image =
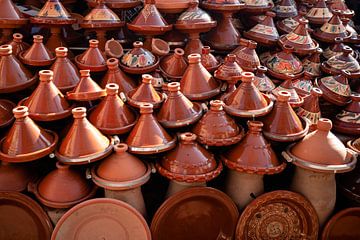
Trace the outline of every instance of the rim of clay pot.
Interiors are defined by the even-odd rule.
[[[124,50],[120,41],[113,38],[108,40],[107,40],[105,44],[105,53],[108,57],[119,58],[124,54]],[[115,51],[112,50],[114,47],[118,49],[116,49],[119,53],[117,54],[113,52]],[[111,49],[110,46],[110,45],[112,45]],[[115,44],[116,46],[113,45]]]
[[[293,108],[301,107],[303,105],[304,101],[304,98],[306,97],[304,97],[299,94],[298,95],[298,99],[299,97],[298,101],[294,102],[295,101],[291,102],[289,101],[290,106]],[[274,93],[270,93],[276,98],[274,99],[277,99],[277,95],[274,94]],[[286,91],[291,92],[287,90],[288,89],[283,88],[281,91]]]
[[[351,102],[351,98],[349,97],[346,102],[346,100],[342,100],[345,98],[343,96],[337,97],[329,96],[327,95],[332,95],[334,94],[331,90],[324,86],[325,87],[321,87],[322,84],[319,84],[321,78],[316,78],[315,81],[315,86],[316,86],[322,90],[323,92],[322,98],[323,98],[327,101],[336,105],[340,106],[344,106],[350,103]]]
[[[155,5],[158,10],[163,13],[172,14],[182,13],[184,11],[189,8],[189,1],[181,2],[172,3],[166,2],[160,2],[156,1]]]
[[[30,17],[30,23],[42,25],[48,25],[52,26],[57,25],[57,26],[64,25],[69,25],[74,24],[78,21],[77,20],[76,18],[66,18],[48,17],[43,17],[33,16],[35,17]]]
[[[335,43],[335,38],[338,36],[333,36],[333,34],[330,35],[329,33],[322,32],[318,29],[312,33],[315,38],[321,42],[326,43]],[[347,29],[346,32],[347,36],[342,36],[342,37],[344,41],[348,40],[351,36],[352,35]]]
[[[291,43],[294,44],[294,48],[293,52],[301,56],[307,55],[316,52],[317,48],[319,48],[319,44],[316,40],[312,39],[315,45],[313,48],[307,49],[303,48],[303,44]],[[279,42],[280,46],[284,46],[284,45],[288,44],[287,41],[286,34],[279,37],[278,44]]]
[[[175,147],[176,147],[177,140],[176,137],[173,137],[173,139],[167,143],[159,146],[149,147],[135,147],[128,145],[128,151],[131,153],[142,155],[148,155],[152,154],[161,153],[170,150]]]
[[[179,128],[188,126],[196,122],[202,117],[203,109],[200,103],[195,102],[191,102],[193,103],[193,107],[196,112],[196,114],[190,118],[173,121],[164,121],[158,120],[158,122],[166,128]]]
[[[240,2],[236,4],[232,3],[211,3],[204,1],[201,4],[201,6],[205,9],[220,12],[238,12],[239,10],[246,9],[245,3],[238,1]]]
[[[69,100],[82,101],[87,101],[96,100],[102,97],[105,97],[106,95],[106,91],[104,90],[102,91],[97,92],[93,92],[75,93],[71,92],[71,91],[66,93],[67,97]]]
[[[256,41],[260,46],[260,44],[266,47],[272,47],[278,43],[278,39],[270,39],[255,37],[248,31],[244,31],[243,34],[244,37],[248,39]]]
[[[90,70],[92,72],[102,72],[107,70],[107,68],[106,61],[104,64],[96,66],[88,65],[84,64],[79,61],[79,57],[81,57],[81,54],[75,57],[74,60],[77,66],[80,70]]]
[[[139,109],[143,103],[150,103],[152,104],[154,109],[159,108],[164,101],[165,99],[164,95],[161,93],[157,92],[161,99],[157,102],[148,102],[150,101],[145,102],[137,101],[132,99],[132,96],[137,89],[133,89],[127,93],[126,94],[127,103],[132,106]]]
[[[37,79],[38,77],[36,73],[34,76],[27,81],[23,83],[11,86],[11,87],[4,88],[0,88],[0,93],[11,93],[20,91],[25,89],[33,85],[37,82]]]
[[[196,32],[200,33],[203,32],[207,32],[211,30],[213,28],[217,26],[217,21],[214,20],[210,22],[201,22],[188,24],[176,23],[175,22],[174,27],[180,31],[187,32]]]
[[[289,78],[294,79],[296,79],[301,78],[304,72],[304,67],[301,72],[296,74],[291,74],[291,78],[289,75],[290,74],[286,74],[282,73],[284,74],[278,73],[273,71],[272,69],[268,68],[268,73],[273,77],[280,80],[288,80]]]
[[[16,106],[16,104],[9,100],[5,99],[0,99],[0,103],[4,103],[10,107],[11,107],[11,109],[15,108]],[[15,119],[15,118],[12,114],[12,118],[10,119],[6,122],[1,125],[0,124],[0,128],[3,128],[9,126]]]
[[[321,70],[330,75],[337,75],[342,73],[340,72],[344,69],[336,70],[330,67],[327,63],[328,62],[322,62],[320,66]],[[355,79],[360,77],[360,71],[356,71],[358,72],[350,72],[350,74],[349,78],[355,78]]]
[[[291,142],[299,140],[303,138],[308,132],[310,124],[310,121],[307,119],[303,117],[299,117],[300,121],[301,120],[303,128],[303,130],[298,133],[293,134],[281,135],[277,135],[270,133],[266,131],[263,131],[264,136],[268,139],[279,142]]]
[[[245,5],[243,11],[243,12],[248,13],[256,13],[254,14],[258,13],[260,14],[266,12],[266,11],[270,11],[274,6],[273,4],[269,2],[267,6],[250,6],[245,3]]]
[[[151,43],[152,51],[150,51],[156,55],[160,56],[164,56],[168,54],[169,54],[170,50],[170,46],[169,46],[168,42],[165,41],[159,38],[153,38]]]
[[[184,95],[192,101],[198,101],[207,100],[216,96],[220,93],[222,88],[222,84],[220,83],[219,82],[219,86],[216,88],[208,92],[201,93],[195,94],[187,94],[183,93]],[[215,81],[217,81],[216,78]]]
[[[126,24],[128,29],[134,32],[139,33],[142,35],[161,35],[168,31],[170,31],[173,27],[172,23],[164,26],[148,25],[138,25],[130,23],[128,23]]]
[[[56,56],[48,60],[29,60],[24,58],[24,55],[27,50],[23,50],[25,51],[20,52],[18,56],[21,62],[27,65],[37,67],[44,67],[52,65],[55,61],[56,60]]]
[[[127,73],[133,74],[137,74],[137,75],[141,74],[145,74],[153,71],[158,68],[160,61],[159,57],[155,55],[155,62],[153,65],[145,67],[140,67],[132,68],[134,67],[129,67],[123,64],[122,61],[119,61],[119,64],[123,71]]]
[[[357,139],[354,139],[349,141],[348,140],[347,145],[348,147],[359,155],[360,155],[360,149],[355,148],[353,145],[354,143]]]
[[[237,143],[242,140],[245,135],[245,130],[242,128],[240,133],[237,135],[233,137],[217,139],[213,139],[205,138],[201,136],[197,136],[198,143],[199,142],[207,146],[221,147],[222,146],[229,146]]]
[[[359,123],[347,122],[343,121],[340,119],[336,117],[335,117],[333,121],[333,129],[337,132],[346,134],[356,136],[360,134],[360,125]],[[350,114],[354,114],[354,113],[346,111],[346,112]]]

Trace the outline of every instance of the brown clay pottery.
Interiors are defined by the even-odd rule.
[[[279,190],[263,194],[252,201],[245,209],[241,215],[236,230],[236,240],[248,240],[252,239],[256,240],[265,239],[298,239],[305,238],[311,240],[317,240],[318,238],[319,227],[317,215],[311,203],[304,197],[299,194],[289,191]]]
[[[36,89],[32,93],[29,97],[24,99],[18,105],[25,106],[28,108],[30,118],[36,121],[54,121],[58,120],[63,119],[71,115],[71,107],[65,98],[65,97],[59,90],[52,81],[53,79],[53,72],[50,70],[40,70],[39,75],[40,82]]]
[[[189,99],[184,96],[180,90],[180,83],[177,82],[167,83],[167,97],[164,102],[157,115],[157,120],[166,128],[179,128],[187,126],[192,124],[196,122],[201,118],[202,114],[202,106],[198,103],[192,103]]]
[[[24,51],[19,54],[19,59],[25,64],[31,66],[37,67],[41,67],[50,66],[55,60],[55,56],[47,49],[43,43],[43,36],[39,35],[34,35],[33,38],[33,45],[28,49]]]
[[[98,198],[83,202],[70,209],[59,221],[54,230],[51,237],[51,240],[73,239],[90,239],[96,236],[100,236],[106,239],[118,238],[118,239],[141,240],[151,240],[151,233],[145,220],[137,210],[126,203],[118,200],[106,198]]]
[[[271,3],[267,0],[243,0],[244,4],[245,2],[244,10],[242,11],[249,13],[260,14],[269,10],[273,7],[273,4]]]
[[[152,76],[151,84],[154,88],[156,90],[160,92],[161,92],[162,88],[163,83],[164,85],[165,80],[162,74],[161,73],[160,69],[155,69],[155,71],[149,74]]]
[[[355,12],[349,8],[344,0],[330,0],[328,3],[329,8],[332,10],[340,10],[342,15],[347,18],[349,19],[353,17],[355,14]]]
[[[292,81],[293,88],[296,90],[297,94],[298,94],[303,97],[310,94],[311,90],[313,87],[313,83],[312,81],[314,76],[310,73],[305,71],[303,77],[300,78]]]
[[[256,52],[257,43],[256,42],[251,40],[241,39],[240,42],[240,46],[232,52],[232,53],[236,55],[236,60],[237,62],[244,71],[248,71],[252,72],[256,70],[259,65],[260,67],[260,61],[258,56]]]
[[[72,90],[77,84],[80,80],[79,72],[78,71],[75,65],[69,60],[67,56],[68,54],[68,49],[65,47],[59,47],[55,49],[56,56],[56,60],[50,69],[52,70],[54,74],[53,78],[53,82],[59,90],[63,93],[65,93]]]
[[[170,2],[166,0],[155,0],[155,4],[157,8],[160,12],[173,14],[177,13],[181,13],[187,9],[189,5],[190,0],[174,0]]]
[[[299,25],[299,21],[300,19],[305,17],[306,13],[306,12],[303,11],[299,11],[297,16],[283,19],[276,22],[276,26],[279,31],[286,34],[291,32]],[[311,29],[310,28],[308,24],[306,25],[307,29]]]
[[[106,97],[96,106],[92,109],[89,115],[89,121],[98,129],[103,133],[108,135],[123,134],[129,132],[135,124],[137,119],[137,113],[133,110],[124,104],[124,103],[118,95],[118,91],[119,89],[118,85],[114,83],[106,84]]]
[[[333,16],[332,11],[328,8],[325,0],[320,0],[307,12],[306,16],[306,20],[307,18],[311,24],[316,25],[322,25],[326,23]]]
[[[164,100],[164,96],[160,93],[156,91],[152,84],[153,77],[151,75],[147,74],[143,74],[142,77],[142,83],[135,89],[134,89],[127,93],[127,100],[130,105],[139,109],[142,103],[150,103],[152,104],[154,108],[159,108],[163,102]]]
[[[0,48],[0,67],[1,71],[0,78],[0,93],[10,93],[19,91],[27,88],[33,85],[36,81],[36,76],[32,76],[31,74],[22,64],[12,53],[12,49],[11,45],[2,45]]]
[[[360,133],[360,118],[359,120],[360,112],[360,94],[354,93],[352,93],[351,98],[351,103],[344,108],[339,114],[337,114],[334,120],[334,130],[337,132],[343,133],[351,135],[359,135]]]
[[[323,92],[323,98],[327,101],[338,106],[343,106],[348,104],[352,100],[350,99],[351,91],[350,86],[348,82],[348,78],[350,75],[349,71],[343,70],[340,75],[334,76],[330,76],[319,79],[316,79],[316,83]]]
[[[258,66],[256,72],[253,83],[258,88],[260,92],[266,93],[270,93],[276,86],[275,85],[270,78],[266,75],[267,69],[265,66]]]
[[[89,40],[89,48],[83,53],[75,57],[75,62],[79,69],[84,70],[89,70],[93,72],[100,72],[105,71],[107,70],[106,61],[106,57],[104,53],[100,51],[98,47],[99,43],[99,41],[94,39],[90,39],[92,40]]]
[[[30,46],[29,44],[23,41],[23,35],[20,33],[14,33],[13,36],[13,40],[8,44],[12,46],[13,55],[18,56],[20,52],[27,50]]]
[[[0,142],[0,160],[8,162],[27,162],[39,159],[51,153],[55,148],[58,141],[58,137],[56,133],[48,130],[44,130],[35,124],[28,115],[29,115],[28,108],[24,106],[19,106],[13,109],[13,113],[16,120],[7,134]]]
[[[198,187],[185,190],[176,194],[165,201],[156,212],[151,224],[151,228],[153,239],[162,240],[168,240],[170,235],[173,240],[191,239],[206,240],[219,238],[228,239],[233,239],[234,235],[234,231],[239,214],[236,206],[228,196],[222,192],[213,188]]]
[[[163,57],[160,61],[160,63],[159,67],[163,75],[170,80],[179,81],[182,77],[188,65],[184,56],[184,50],[180,48],[175,48],[174,53]]]
[[[193,101],[197,101],[206,100],[212,98],[220,93],[221,84],[212,77],[212,76],[205,68],[201,63],[201,58],[200,54],[190,54],[188,57],[189,66],[187,68],[181,80],[180,79],[180,84],[181,90],[186,97]]]
[[[266,46],[272,46],[276,45],[279,38],[279,34],[274,23],[273,18],[277,15],[273,12],[266,12],[266,16],[264,20],[256,25],[248,31],[244,33],[244,37],[256,41],[258,44]]]
[[[0,192],[0,206],[1,204],[0,213],[0,220],[2,224],[2,237],[5,239],[26,239],[49,240],[53,229],[51,222],[49,218],[40,205],[35,201],[29,197],[23,194],[14,192]]]
[[[4,99],[0,99],[0,128],[2,128],[6,127],[11,124],[14,120],[14,117],[12,113],[12,109],[16,107],[16,104],[8,100]]]
[[[114,9],[129,9],[134,8],[142,3],[141,0],[105,0],[104,2],[109,8]],[[97,2],[94,0],[87,0],[88,5],[91,7],[95,7],[97,6]]]
[[[347,37],[346,42],[350,43],[359,44],[360,42],[360,36],[357,32],[354,27],[349,24],[350,20],[349,18],[341,18],[341,20],[346,30],[351,34],[350,38],[348,38]]]
[[[262,121],[264,123],[263,132],[266,138],[274,141],[283,142],[290,142],[298,140],[302,138],[307,134],[309,126],[307,121],[298,117],[292,108],[289,102],[291,95],[289,92],[285,91],[278,92],[277,100],[273,109]]]
[[[109,139],[105,136],[95,127],[87,120],[86,115],[86,107],[77,107],[72,110],[74,121],[55,153],[59,161],[65,164],[74,165],[83,164],[87,164],[92,162],[97,161],[107,156],[111,153],[112,149],[112,145]]]
[[[111,39],[106,41],[105,46],[105,53],[107,57],[114,58],[119,58],[124,54],[124,50],[122,45],[121,44],[120,40],[116,40],[113,38]]]
[[[326,48],[322,55],[326,60],[327,60],[336,55],[341,55],[343,52],[343,48],[348,45],[343,44],[344,40],[343,38],[337,37],[334,39],[335,43]],[[354,52],[350,53],[354,56]]]
[[[320,48],[317,48],[313,54],[307,57],[302,60],[302,64],[304,68],[304,74],[308,73],[313,77],[320,77],[322,73],[321,74],[320,65],[320,57],[323,52],[324,51]]]
[[[236,55],[234,54],[228,54],[225,59],[224,63],[214,72],[214,77],[217,79],[227,82],[228,86],[227,88],[227,92],[231,92],[235,90],[235,84],[241,79],[241,75],[243,71],[241,67],[237,64],[236,59]]]
[[[201,52],[201,64],[211,73],[213,73],[221,64],[220,59],[215,57],[211,52],[211,48],[208,46],[203,46]]]
[[[156,55],[160,57],[169,54],[170,50],[170,46],[168,42],[159,38],[154,38],[152,39],[151,48],[151,52]]]
[[[159,65],[159,58],[151,53],[150,51],[144,48],[143,47],[143,43],[139,41],[137,41],[132,44],[134,48],[129,51],[121,57],[120,61],[120,65],[123,70],[128,73],[135,74],[142,74],[149,73],[155,70]]]
[[[71,100],[80,101],[89,101],[98,99],[106,95],[106,94],[105,90],[100,87],[90,76],[90,70],[80,70],[80,76],[81,76],[80,80],[76,86],[72,91],[68,92],[67,93],[67,98]]]
[[[255,86],[253,82],[254,80],[254,74],[249,72],[243,72],[241,77],[242,82],[236,90],[229,94],[223,97],[224,104],[225,102],[224,108],[227,113],[233,116],[239,117],[250,118],[256,117],[263,116],[269,113],[273,107],[273,103],[271,99],[266,95],[260,92]]]
[[[295,2],[291,0],[281,0],[281,1],[277,3],[273,9],[273,10],[276,14],[276,17],[280,19],[286,18],[293,17],[297,16],[298,14],[297,8]]]
[[[129,148],[129,152],[144,155],[164,152],[170,150],[176,146],[176,139],[168,134],[159,123],[156,119],[153,114],[153,105],[149,103],[143,103],[140,107],[140,112],[141,116],[135,126],[130,133],[125,142],[126,142]]]
[[[302,106],[298,107],[296,110],[297,115],[300,117],[306,118],[310,121],[310,125],[309,130],[311,131],[316,130],[316,126],[318,121],[321,117],[321,113],[319,103],[319,98],[323,95],[322,91],[318,88],[312,88],[310,92],[310,93],[311,94],[304,98],[304,102]]]
[[[30,165],[15,163],[17,164],[0,161],[0,192],[21,192],[26,190],[27,188],[28,183],[33,179],[35,174],[31,171],[32,169]]]
[[[198,141],[203,144],[209,146],[226,146],[234,144],[240,141],[244,134],[244,130],[236,124],[236,123],[223,109],[224,102],[218,100],[211,100],[210,103],[210,108],[209,110],[194,127],[191,132],[195,133],[198,137]]]
[[[291,75],[290,78],[286,80],[280,85],[273,90],[272,93],[277,99],[279,95],[279,92],[281,92],[285,91],[290,93],[291,95],[289,102],[290,106],[294,108],[302,105],[304,100],[303,99],[297,92],[295,89]]]

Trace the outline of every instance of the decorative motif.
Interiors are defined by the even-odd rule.
[[[336,34],[345,33],[347,32],[346,29],[343,24],[338,24],[336,25],[328,23],[326,24],[324,24],[321,28],[320,27],[321,31],[332,34]]]
[[[38,17],[57,18],[69,18],[72,16],[66,11],[67,10],[58,3],[60,2],[54,1],[47,1],[45,6],[41,9],[37,15]]]
[[[266,6],[268,5],[268,1],[266,0],[243,0],[244,3],[248,6]]]
[[[127,66],[132,67],[145,67],[154,64],[155,60],[156,60],[154,55],[147,51],[144,51],[143,54],[139,55],[133,54],[129,52],[124,55],[121,60],[121,62]]]
[[[297,108],[296,111],[297,115],[305,118],[309,120],[310,120],[311,124],[317,124],[317,123],[321,117],[321,113],[320,112],[314,113],[306,110],[301,107]]]
[[[293,30],[299,25],[299,22],[295,20],[293,19],[295,18],[287,18],[283,20],[282,19],[283,24],[287,27]]]
[[[275,84],[271,81],[266,80],[266,78],[263,78],[255,77],[254,84],[261,92],[265,92],[273,90],[275,88]]]
[[[329,19],[331,18],[333,14],[331,12],[328,8],[311,8],[308,12],[306,16],[307,17],[323,19]]]
[[[310,80],[302,79],[298,79],[292,82],[293,86],[295,89],[299,89],[310,94],[311,90],[313,87],[313,85],[311,81]],[[285,88],[284,90],[286,90]]]
[[[86,16],[84,18],[85,21],[120,21],[119,17],[109,9],[107,8],[101,9],[99,8],[95,11],[93,8],[92,14],[89,14]],[[110,11],[114,14],[109,14],[109,12]]]
[[[152,15],[154,15],[157,13],[154,10],[154,9],[153,5],[149,4],[145,4],[145,5],[142,11],[141,10],[141,14],[142,14],[145,21],[146,24],[148,18]]]
[[[354,124],[360,124],[360,113],[356,113],[343,110],[338,114],[337,113],[336,118],[341,120],[343,122]]]
[[[290,32],[290,33],[286,35],[286,37],[288,40],[297,44],[309,44],[314,46],[315,44],[310,37],[306,36],[299,35],[293,32]]]
[[[194,8],[192,11],[189,9],[183,13],[182,13],[178,19],[178,21],[192,21],[211,22],[213,21],[209,14],[203,10],[199,8]]]
[[[278,58],[277,54],[276,54],[272,56],[267,60],[267,67],[276,72],[283,74],[295,74],[300,73],[303,69],[303,67],[298,59],[294,56],[297,60],[298,61],[287,61],[283,59]]]
[[[342,69],[352,72],[358,72],[359,70],[357,62],[354,62],[344,61],[340,59],[335,56],[327,60],[327,65],[332,66],[330,67],[339,70],[344,70]]]
[[[276,32],[276,28],[268,26],[262,24],[257,24],[253,29],[252,27],[251,32],[255,32],[261,34],[272,36],[276,36],[278,37],[279,35],[277,31]]]
[[[275,12],[288,13],[297,12],[297,10],[295,6],[294,5],[288,6],[280,5],[276,5],[278,6],[275,6],[274,10]]]
[[[321,63],[316,63],[309,60],[310,59],[305,59],[302,64],[303,64],[304,71],[307,72],[308,72],[315,76],[319,76],[321,75],[320,64]]]
[[[349,85],[345,85],[340,83],[337,81],[331,76],[327,77],[325,77],[321,79],[322,84],[324,84],[327,88],[333,92],[342,96],[349,97],[351,94],[351,90]]]

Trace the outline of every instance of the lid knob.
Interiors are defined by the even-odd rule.
[[[78,119],[87,117],[86,116],[86,108],[84,107],[77,107],[72,109],[73,118]]]

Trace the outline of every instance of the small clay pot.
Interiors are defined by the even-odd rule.
[[[235,84],[241,79],[242,75],[241,75],[243,71],[241,67],[237,64],[236,59],[236,55],[234,54],[228,54],[226,57],[224,62],[214,73],[215,78],[228,82],[230,84]]]
[[[308,73],[312,75],[314,77],[319,77],[322,75],[320,67],[321,63],[320,61],[320,57],[323,52],[324,51],[320,48],[317,48],[315,52],[311,55],[310,56],[305,58],[302,60],[302,64],[304,68],[304,74]]]
[[[203,46],[201,52],[201,62],[204,67],[211,73],[212,73],[219,68],[218,67],[221,65],[221,61],[217,58],[211,53],[211,48],[208,46]]]
[[[12,48],[13,54],[18,57],[19,53],[26,50],[30,48],[30,45],[27,43],[23,41],[23,35],[20,33],[14,33],[13,36],[13,40],[8,44],[12,46]]]
[[[244,71],[248,71],[252,72],[256,70],[259,65],[260,67],[260,61],[255,49],[256,49],[257,45],[255,41],[243,39],[240,39],[240,46],[231,53],[235,54],[237,56],[236,60],[237,62]]]
[[[298,94],[303,97],[309,95],[310,95],[311,91],[313,87],[313,82],[314,76],[310,73],[305,71],[303,77],[300,78],[293,81],[292,82],[293,87],[297,93]]]
[[[50,66],[55,60],[55,56],[44,46],[43,41],[43,36],[39,35],[34,35],[33,38],[33,45],[28,49],[24,51],[19,54],[19,58],[22,62],[23,63],[27,65],[37,67],[41,67]]]
[[[307,12],[306,17],[309,21],[311,24],[316,25],[320,25],[320,26],[324,24],[333,16],[332,11],[328,8],[326,3],[325,0],[320,0]]]
[[[293,31],[299,24],[299,20],[302,18],[304,18],[307,12],[308,11],[298,11],[298,15],[294,17],[291,17],[280,20],[276,22],[276,26],[279,31],[285,34],[287,34]],[[309,25],[308,23],[306,26],[308,30],[312,30]]]
[[[279,92],[285,91],[290,93],[291,95],[289,102],[290,106],[294,108],[298,107],[302,105],[304,101],[303,97],[299,96],[299,95],[296,90],[293,83],[292,76],[289,76],[289,79],[285,81],[280,85],[273,90],[272,93],[275,97],[276,99],[279,95]]]
[[[295,4],[292,0],[282,0],[278,3],[277,3],[273,9],[273,10],[276,14],[276,17],[280,19],[286,18],[293,17],[297,16],[298,14],[297,8]]]
[[[120,41],[113,38],[107,41],[106,40],[105,47],[105,53],[107,57],[112,58],[119,58],[124,54],[124,50],[122,46]]]
[[[169,44],[165,41],[161,39],[157,38],[153,38],[152,41],[151,49],[152,53],[158,56],[164,56],[170,53],[170,48]]]
[[[348,46],[344,44],[344,39],[340,37],[336,37],[334,41],[334,44],[332,44],[328,47],[325,50],[322,55],[326,60],[327,60],[336,55],[341,55],[343,52],[344,47],[346,46]],[[350,54],[353,56],[355,56],[355,53],[353,52]]]
[[[185,72],[188,65],[185,58],[184,57],[184,50],[180,48],[175,48],[174,53],[163,57],[160,61],[160,63],[159,67],[164,76],[168,78],[169,80],[173,80],[177,81],[180,80]]]
[[[323,92],[318,88],[312,88],[310,94],[310,95],[304,98],[304,102],[302,106],[298,107],[296,110],[297,115],[301,117],[307,118],[310,121],[310,125],[309,130],[312,131],[316,130],[317,126],[316,126],[318,121],[321,117],[321,113],[319,103],[319,98],[322,96]]]
[[[275,85],[271,79],[266,75],[267,69],[265,66],[258,66],[257,69],[254,80],[254,85],[258,88],[260,92],[267,93],[271,92],[276,86]]]
[[[99,45],[99,41],[94,39],[90,39],[92,40],[89,40],[89,48],[83,53],[75,57],[75,62],[80,70],[89,70],[93,72],[99,72],[106,71],[107,68],[106,63],[106,57],[104,53],[100,51],[98,47]]]
[[[14,164],[6,162],[0,161],[0,191],[3,192],[21,192],[26,190],[27,188],[28,183],[34,178],[36,174],[35,174],[30,170],[32,170],[32,166],[28,164]]]

